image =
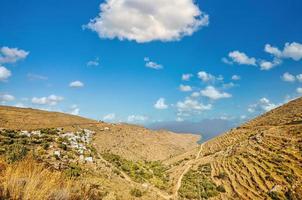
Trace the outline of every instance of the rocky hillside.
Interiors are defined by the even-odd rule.
[[[110,152],[132,160],[163,160],[173,156],[181,154],[197,146],[197,141],[201,138],[197,135],[185,134],[178,134],[167,131],[153,131],[139,126],[124,124],[110,124],[63,113],[42,111],[33,109],[0,106],[0,128],[15,130],[22,130],[26,131],[43,129],[48,128],[62,128],[66,131],[75,131],[86,128],[96,132],[93,142],[96,148],[100,151],[110,151]]]
[[[29,109],[0,106],[0,199],[131,199],[135,198],[150,199],[170,199],[169,188],[170,178],[167,172],[170,166],[163,163],[162,161],[184,153],[191,149],[198,148],[197,140],[201,139],[197,135],[183,134],[177,134],[167,131],[152,131],[139,126],[124,124],[110,124],[67,114]],[[46,178],[49,182],[44,181]]]
[[[182,199],[198,199],[202,198],[227,199],[302,199],[302,98],[299,98],[273,110],[244,124],[237,128],[233,129],[222,135],[202,144],[200,155],[194,160],[189,159],[189,164],[187,171],[181,179],[181,185],[177,192],[178,197]],[[176,174],[181,169],[185,169],[184,167],[188,162],[184,162],[172,170],[170,174]]]

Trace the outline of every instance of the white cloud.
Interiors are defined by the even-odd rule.
[[[295,82],[296,78],[295,76],[287,72],[286,72],[282,75],[281,79],[284,81],[289,82]]]
[[[302,59],[302,44],[295,42],[291,42],[293,43],[285,43],[284,47],[282,51],[280,50],[276,47],[271,46],[270,44],[266,44],[265,47],[265,52],[272,54],[274,57],[281,58],[290,58],[296,61],[300,61],[298,60]]]
[[[236,81],[241,79],[242,78],[238,75],[234,75],[230,78],[235,81]]]
[[[275,59],[272,61],[273,62],[264,60],[259,61],[260,69],[263,70],[269,70],[276,66],[280,65],[282,62],[283,61],[277,58],[273,58]]]
[[[183,92],[187,92],[192,91],[192,87],[188,85],[184,85],[182,83],[179,87],[179,90]]]
[[[271,110],[277,107],[278,105],[275,104],[271,102],[270,101],[269,99],[262,97],[264,98],[262,98],[255,104],[249,105],[248,112],[254,113],[255,112],[261,112],[265,111],[266,112]]]
[[[0,66],[0,81],[6,81],[11,75],[11,71],[4,67],[5,66]]]
[[[237,63],[241,65],[252,65],[256,66],[256,59],[253,57],[248,57],[245,53],[237,51],[233,51],[228,54],[228,55],[231,60],[232,58],[232,61]]]
[[[40,97],[42,98],[34,97],[32,98],[31,102],[34,104],[44,105],[48,105],[52,106],[56,105],[60,102],[64,100],[64,98],[60,96],[52,95],[51,95],[47,97]]]
[[[189,98],[187,98],[183,101],[178,101],[176,105],[177,109],[179,113],[179,115],[183,115],[183,113],[185,113],[189,114],[193,112],[193,113],[195,112],[199,113],[206,110],[210,110],[212,107],[212,105],[211,104],[205,105],[201,103],[196,100]]]
[[[114,113],[110,113],[106,115],[103,117],[104,122],[105,121],[112,121],[116,119],[116,114]]]
[[[198,71],[198,75],[197,73],[199,79],[200,79],[204,82],[208,82],[221,81],[223,80],[223,76],[221,75],[220,75],[217,77],[216,77],[213,75],[204,71],[200,71],[199,73]]]
[[[296,77],[299,82],[302,82],[302,74],[298,74]]]
[[[199,97],[200,95],[200,93],[198,92],[193,92],[191,95],[191,97]]]
[[[165,98],[159,98],[155,104],[154,103],[154,108],[159,109],[167,109],[168,107],[168,106],[165,102]]]
[[[69,108],[71,108],[71,111],[69,113],[73,115],[79,115],[80,109],[77,105],[73,104],[75,105],[73,105]]]
[[[283,57],[287,58],[291,58],[296,61],[300,60],[301,58],[302,60],[302,44],[294,42],[292,43],[286,43],[284,48],[283,51]]]
[[[270,44],[266,44],[264,50],[266,52],[270,54],[271,54],[276,57],[280,57],[282,56],[282,52],[276,47],[271,46]]]
[[[193,78],[193,74],[183,74],[182,76],[182,80],[185,81],[189,81],[192,76]]]
[[[29,52],[26,51],[21,49],[16,48],[2,47],[0,50],[0,63],[14,63],[20,60],[24,59],[28,56]]]
[[[14,101],[15,99],[16,98],[12,95],[8,94],[1,94],[0,92],[0,102],[2,103],[11,102],[9,101]]]
[[[98,57],[93,60],[91,60],[87,62],[87,66],[91,67],[95,67],[99,66],[99,58]]]
[[[97,32],[100,38],[107,38],[111,39],[116,38],[120,40],[133,40],[140,43],[144,42],[148,42],[156,40],[165,41],[171,41],[180,40],[182,37],[191,35],[200,28],[209,24],[209,17],[200,10],[193,0],[156,0],[152,1],[148,0],[106,0],[106,2],[100,5],[100,11],[99,15],[93,19],[86,25],[84,27],[96,32]]]
[[[150,58],[146,57],[144,59],[145,63],[146,61],[145,65],[146,67],[158,70],[163,68],[163,66],[162,65],[150,60]]]
[[[209,98],[213,100],[216,100],[224,98],[228,98],[232,97],[232,95],[228,93],[224,92],[221,92],[214,87],[212,86],[208,86],[203,90],[201,90],[201,95]]]
[[[296,89],[297,93],[302,94],[302,88],[300,87]]]
[[[26,108],[26,106],[22,103],[18,103],[14,105],[16,106],[14,107],[22,108]]]
[[[128,115],[127,121],[130,122],[139,122],[137,123],[142,122],[143,122],[149,119],[148,118],[148,117],[140,115],[130,115],[129,117]]]
[[[84,87],[84,83],[83,83],[80,81],[74,81],[70,83],[69,86],[70,87],[75,88],[79,88]]]

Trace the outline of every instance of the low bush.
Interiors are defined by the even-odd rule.
[[[143,193],[142,191],[136,188],[132,189],[131,188],[130,194],[133,196],[138,197],[142,197]]]

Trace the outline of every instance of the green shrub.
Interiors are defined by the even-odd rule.
[[[219,187],[218,185],[216,189],[218,189],[216,190],[222,193],[225,193],[226,191],[223,185],[219,185]]]
[[[65,172],[68,177],[79,177],[81,175],[82,171],[81,167],[74,163],[71,163],[69,166],[69,167]]]
[[[217,178],[222,179],[226,179],[228,177],[227,173],[223,172],[220,172],[217,177]]]
[[[58,145],[58,147],[66,151],[67,149],[67,145],[61,143],[61,144]]]
[[[130,194],[133,196],[138,197],[142,197],[143,194],[142,191],[136,188],[132,189],[131,188]]]
[[[271,198],[273,200],[283,200],[284,199],[280,193],[275,191],[271,191],[269,192],[268,193],[268,194]]]
[[[48,143],[44,143],[43,145],[43,149],[47,150],[49,148],[50,144]]]
[[[149,161],[151,162],[144,161],[140,161],[136,162],[129,160],[127,160],[123,158],[118,155],[112,154],[107,152],[107,153],[102,154],[103,158],[114,165],[116,167],[120,169],[126,173],[132,178],[136,181],[141,183],[146,182],[146,181],[151,183],[157,187],[161,189],[165,189],[167,187],[168,183],[168,177],[166,173],[166,168],[161,162],[157,161]]]
[[[219,194],[219,190],[223,191],[222,187],[216,186],[211,180],[210,176],[211,170],[211,166],[208,164],[204,165],[200,165],[197,170],[190,169],[183,177],[181,186],[179,190],[179,193],[181,197],[189,199],[206,199],[217,196]]]
[[[25,146],[17,144],[12,144],[14,145],[11,145],[6,148],[6,152],[5,154],[6,160],[10,163],[18,161],[22,159],[27,155],[28,151],[28,150]]]

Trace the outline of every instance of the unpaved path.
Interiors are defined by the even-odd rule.
[[[200,148],[197,154],[196,155],[195,159],[189,160],[185,165],[184,171],[182,172],[177,181],[177,183],[174,188],[173,199],[177,200],[176,199],[178,198],[178,193],[180,186],[181,188],[181,183],[184,175],[189,171],[195,161],[199,159],[201,153],[203,148],[203,143],[202,145],[201,143]]]

